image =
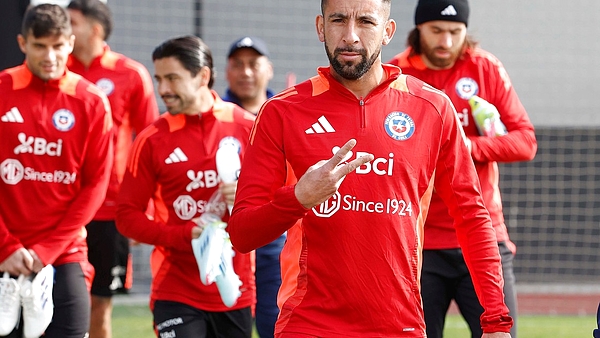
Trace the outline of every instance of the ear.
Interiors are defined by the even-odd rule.
[[[26,41],[25,37],[21,34],[18,34],[17,39],[18,44],[21,51],[25,54],[27,54],[26,51]]]
[[[325,41],[324,34],[324,19],[322,15],[318,15],[315,22],[317,34],[321,43]]]
[[[101,24],[97,22],[93,22],[92,25],[92,27],[93,35],[96,36],[100,37],[103,40],[105,40],[105,34],[103,26]]]
[[[268,73],[269,71],[268,79],[271,80],[273,79],[274,73],[272,61],[271,63],[269,60],[268,65]]]
[[[205,66],[203,66],[197,76],[199,76],[200,80],[199,83],[199,87],[204,87],[209,85],[210,79],[211,71],[209,67]]]
[[[395,20],[391,19],[386,23],[383,36],[382,45],[388,45],[389,43],[392,39],[395,33],[396,29],[396,25]]]
[[[71,35],[69,38],[69,54],[71,54],[74,48],[75,39],[76,39],[75,35]]]

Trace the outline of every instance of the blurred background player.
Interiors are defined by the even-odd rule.
[[[258,114],[260,108],[267,99],[273,96],[273,92],[268,87],[269,82],[273,77],[273,67],[269,57],[269,52],[265,42],[259,38],[247,36],[234,41],[231,45],[228,54],[226,69],[226,78],[229,86],[223,100],[235,103],[255,115]],[[255,314],[257,331],[261,338],[273,337],[275,324],[279,311],[277,304],[277,295],[281,282],[280,256],[286,237],[285,233],[274,241],[256,250],[256,294],[257,300]]]
[[[517,304],[513,260],[516,246],[510,241],[504,220],[499,185],[498,162],[528,161],[534,158],[537,148],[535,133],[525,109],[521,103],[501,62],[489,52],[482,50],[467,32],[469,5],[467,0],[419,0],[415,13],[415,28],[408,34],[407,49],[393,58],[390,63],[399,66],[405,74],[412,75],[445,92],[455,106],[470,144],[471,156],[477,170],[486,207],[490,212],[502,259],[505,302],[509,308],[511,317],[517,321]],[[476,295],[453,225],[453,220],[440,196],[434,192],[425,226],[423,270],[421,279],[423,302],[428,338],[442,338],[445,319],[450,303],[454,298],[474,337],[480,338],[482,333],[480,319],[483,309]],[[507,133],[493,138],[480,135],[469,101],[476,94],[496,107]],[[513,338],[517,336],[517,325],[510,330]]]
[[[112,304],[112,295],[117,292],[125,292],[131,287],[132,277],[129,250],[129,240],[118,232],[115,225],[116,201],[120,183],[124,173],[128,154],[134,136],[158,118],[158,110],[151,78],[146,68],[138,62],[121,54],[111,51],[107,42],[113,29],[113,20],[109,7],[101,0],[73,0],[67,6],[76,39],[73,52],[68,60],[68,68],[96,84],[107,96],[110,101],[115,132],[115,159],[106,199],[92,221],[87,226],[88,259],[95,269],[95,274],[91,292],[91,309],[90,338],[112,338],[111,324]]]
[[[36,274],[49,263],[55,267],[53,294],[54,311],[52,320],[43,337],[83,337],[87,335],[90,317],[89,288],[94,269],[88,264],[85,226],[93,217],[105,196],[113,160],[113,128],[109,103],[105,95],[90,82],[66,69],[67,59],[73,48],[74,39],[67,11],[58,5],[42,4],[26,11],[18,43],[25,56],[25,64],[6,70],[0,74],[0,134],[3,140],[0,146],[0,166],[3,173],[0,182],[0,272],[9,272],[12,276]],[[20,325],[8,337],[21,337],[24,325]],[[32,324],[28,312],[24,310],[22,324]],[[45,311],[49,307],[39,303],[35,310]],[[42,300],[44,290],[33,290]]]
[[[202,215],[212,194],[220,189],[226,201],[233,202],[237,183],[219,184],[215,158],[217,150],[222,142],[237,144],[242,156],[246,148],[254,119],[253,115],[234,104],[222,101],[212,88],[214,83],[214,69],[211,51],[201,39],[193,36],[185,36],[168,40],[157,47],[152,54],[157,89],[168,110],[161,118],[143,131],[135,140],[120,192],[117,213],[117,227],[126,237],[155,246],[151,259],[153,279],[151,288],[150,305],[154,318],[154,327],[159,337],[213,337],[250,338],[252,333],[252,307],[255,303],[255,283],[251,255],[237,252],[233,258],[234,271],[242,281],[242,295],[232,307],[227,307],[223,302],[215,283],[205,286],[201,281],[197,262],[192,249],[191,240],[200,236],[202,229],[193,221]],[[156,212],[152,221],[144,214],[150,197],[154,200]],[[228,222],[228,213],[222,221]]]

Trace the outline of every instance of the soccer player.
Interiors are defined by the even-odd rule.
[[[330,66],[319,68],[318,75],[278,94],[266,102],[258,115],[242,167],[234,209],[228,228],[234,247],[245,253],[267,243],[289,229],[288,238],[282,254],[296,255],[296,260],[282,269],[284,276],[280,293],[281,312],[276,325],[275,337],[426,337],[425,326],[421,304],[420,275],[423,226],[431,194],[434,188],[447,204],[456,222],[457,233],[485,310],[481,318],[486,338],[508,337],[512,321],[503,300],[500,258],[490,218],[480,193],[478,179],[455,111],[447,96],[416,78],[402,74],[399,68],[381,63],[381,50],[393,37],[397,24],[389,18],[391,0],[327,0],[321,2],[321,13],[316,20],[317,35],[324,44]],[[284,186],[286,159],[299,179],[296,185]],[[290,229],[299,218],[302,224]]]
[[[95,274],[91,291],[91,311],[90,338],[111,338],[112,294],[120,292],[125,292],[131,287],[132,277],[129,261],[129,240],[118,232],[115,225],[116,201],[120,183],[124,174],[127,157],[134,136],[158,118],[158,110],[151,78],[145,67],[138,62],[121,54],[111,51],[107,41],[112,31],[113,24],[112,15],[108,6],[100,0],[73,0],[67,6],[76,39],[73,52],[68,61],[68,68],[96,84],[107,96],[110,102],[116,134],[114,149],[115,159],[108,191],[105,200],[92,221],[87,226],[88,259],[95,269]]]
[[[202,228],[194,221],[203,214],[212,195],[219,189],[227,201],[233,202],[237,183],[219,184],[215,155],[221,144],[234,144],[243,156],[254,119],[253,115],[232,103],[222,101],[212,88],[214,81],[214,69],[211,51],[201,39],[193,36],[185,36],[168,40],[157,47],[152,54],[157,89],[168,110],[161,118],[139,134],[134,142],[121,188],[117,210],[117,227],[126,236],[155,246],[151,259],[153,279],[151,288],[150,305],[154,318],[154,326],[158,337],[252,337],[252,317],[251,308],[255,302],[255,286],[251,255],[237,252],[233,258],[234,271],[240,277],[242,294],[231,308],[225,305],[215,283],[206,286],[201,282],[199,268],[191,244],[192,239],[201,236]],[[150,220],[144,215],[149,197],[153,199],[156,211],[154,220]],[[228,213],[223,220],[227,221]]]
[[[233,42],[229,49],[226,68],[226,76],[229,86],[223,100],[235,103],[250,112],[256,115],[264,102],[274,94],[267,86],[273,75],[273,67],[269,57],[269,52],[265,42],[259,38],[255,37],[245,36]],[[281,284],[280,254],[286,239],[285,233],[272,242],[256,249],[256,295],[257,299],[255,313],[257,331],[261,338],[273,337],[275,324],[279,311],[277,304],[277,294]]]
[[[415,13],[415,28],[409,33],[407,41],[408,48],[393,58],[390,63],[399,66],[405,74],[412,75],[445,92],[449,97],[457,110],[461,125],[470,145],[470,161],[474,162],[480,182],[485,205],[490,213],[501,257],[504,280],[504,297],[512,318],[517,320],[517,304],[513,261],[515,246],[511,241],[504,221],[499,184],[498,162],[530,161],[535,156],[537,145],[533,126],[511,83],[508,75],[502,64],[495,56],[480,48],[468,33],[469,4],[467,0],[420,0],[417,5]],[[473,337],[481,337],[482,331],[479,319],[484,310],[479,301],[453,225],[454,221],[441,196],[434,192],[425,226],[423,269],[421,278],[423,303],[428,337],[442,338],[446,314],[453,298],[469,326]],[[498,112],[500,129],[489,138],[478,131],[478,120],[473,117],[474,110],[469,102],[479,97],[484,100],[480,105],[488,105],[485,101],[490,103],[489,110]],[[511,332],[512,338],[516,337],[517,326],[513,325]]]
[[[55,306],[52,321],[45,331],[44,337],[84,337],[88,331],[90,317],[88,288],[93,271],[87,260],[87,253],[85,225],[90,221],[100,206],[105,196],[113,160],[113,129],[109,103],[105,95],[91,83],[66,69],[67,59],[73,48],[74,39],[67,11],[58,5],[44,4],[29,9],[25,15],[18,43],[25,56],[25,64],[0,72],[0,133],[2,140],[0,147],[0,197],[0,272],[7,272],[14,277],[21,275],[34,275],[50,264],[55,268],[52,297]],[[33,307],[24,303],[22,321],[8,337],[21,337],[24,327],[36,325],[37,312],[53,311],[44,290],[32,289],[37,299]]]

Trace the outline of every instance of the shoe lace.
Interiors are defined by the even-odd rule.
[[[23,288],[21,292],[21,303],[23,307],[23,310],[28,312],[32,311],[35,312],[36,310],[39,311],[38,307],[35,301],[34,294],[31,286],[31,282],[25,284],[22,288]]]
[[[9,278],[0,278],[0,310],[9,309],[13,303],[17,300],[18,296],[17,295],[17,288],[14,281]]]

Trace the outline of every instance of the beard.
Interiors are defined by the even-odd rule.
[[[176,95],[162,95],[161,97],[167,109],[168,113],[172,115],[176,115],[180,113],[184,108],[184,103],[180,96]]]
[[[450,57],[446,58],[441,58],[435,55],[436,50],[440,50],[443,49],[439,47],[431,48],[422,42],[421,45],[422,53],[427,59],[430,63],[437,67],[441,69],[445,69],[450,67],[454,65],[458,58],[462,49],[454,50],[450,50]]]
[[[356,80],[360,78],[369,71],[377,59],[381,51],[381,46],[369,58],[365,49],[342,48],[335,49],[333,53],[330,53],[327,43],[325,42],[326,53],[333,70],[343,78],[347,80]],[[348,52],[359,53],[361,57],[360,61],[356,64],[349,62],[342,63],[337,58],[342,52]]]

